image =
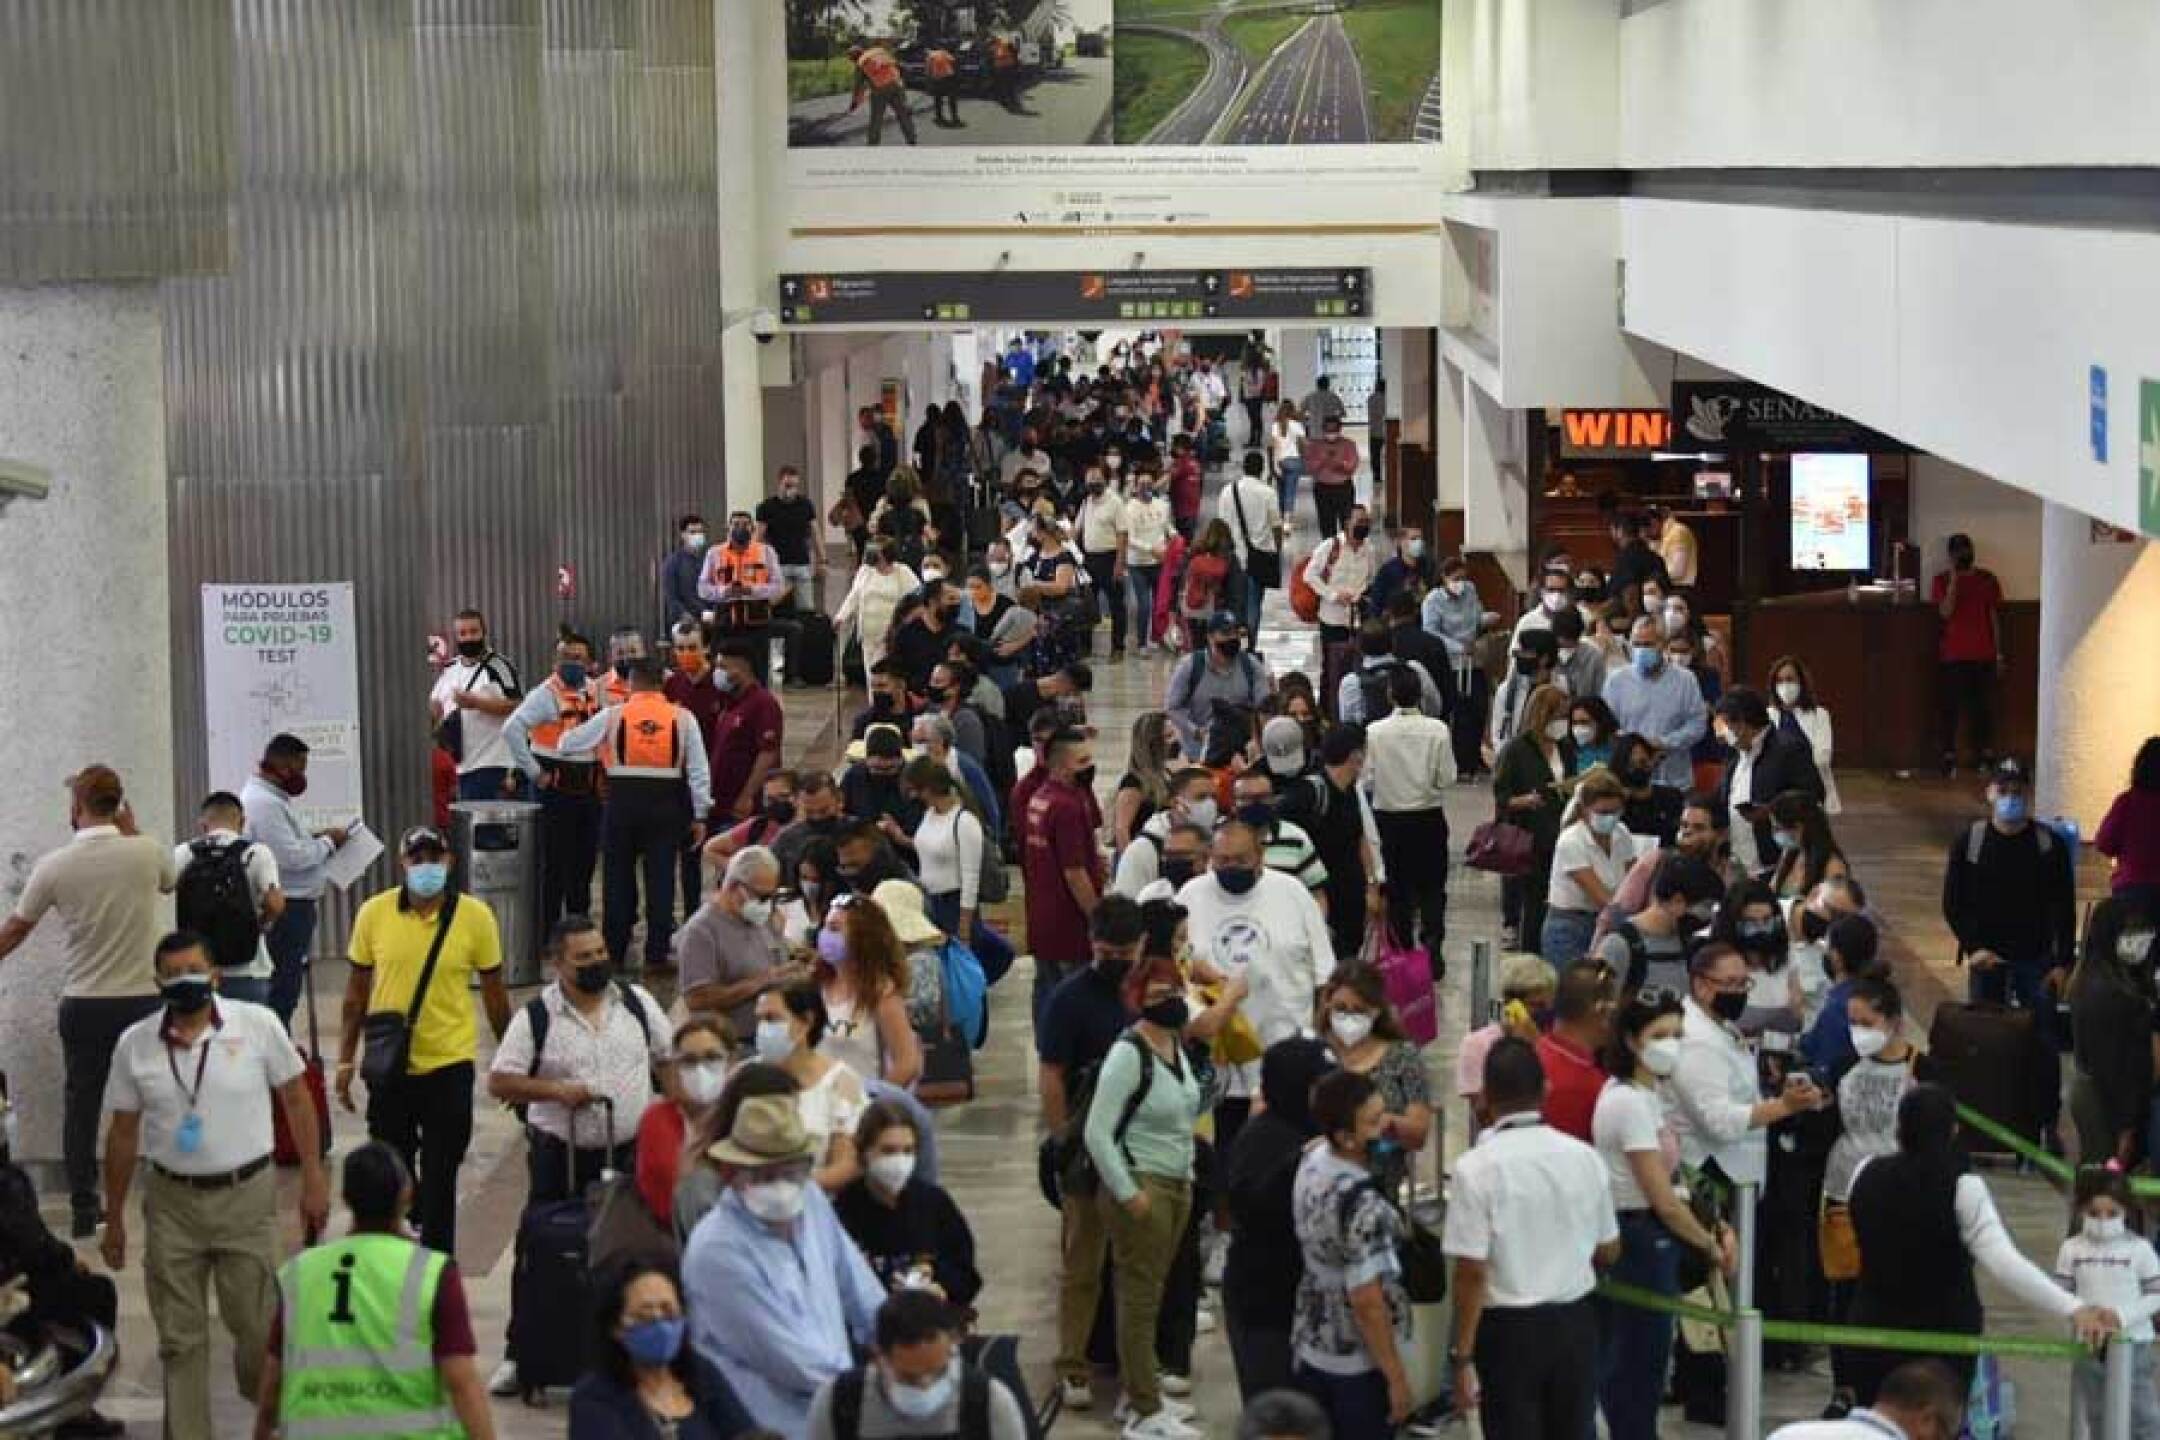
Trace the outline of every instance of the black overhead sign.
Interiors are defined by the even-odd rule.
[[[1671,447],[1678,450],[1773,452],[1902,452],[1910,447],[1837,413],[1755,383],[1744,381],[1676,382],[1673,387]]]
[[[782,275],[779,282],[781,322],[801,326],[877,323],[1068,322],[1078,323],[1285,320],[1336,321],[1367,316],[1371,308],[1371,271],[1351,267],[1140,271],[998,272],[861,272]]]

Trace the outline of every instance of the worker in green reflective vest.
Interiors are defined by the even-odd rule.
[[[279,1315],[272,1329],[255,1430],[256,1440],[344,1440],[348,1437],[464,1437],[493,1440],[492,1416],[475,1361],[476,1345],[464,1292],[454,1262],[406,1237],[399,1225],[412,1203],[412,1182],[395,1150],[372,1141],[350,1154],[342,1169],[343,1198],[354,1219],[350,1236],[302,1252],[279,1271]]]

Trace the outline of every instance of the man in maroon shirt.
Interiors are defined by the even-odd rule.
[[[1993,709],[1995,682],[2005,665],[2000,620],[2003,591],[1999,580],[1988,569],[1976,568],[1973,541],[1962,533],[1950,536],[1946,545],[1952,568],[1933,577],[1931,596],[1942,622],[1938,648],[1937,700],[1944,776],[1955,775],[1958,756],[1958,733],[1961,713],[1968,717],[1979,769],[1985,771],[1993,765],[1994,714]]]
[[[1321,538],[1331,537],[1344,527],[1355,502],[1355,479],[1360,463],[1357,445],[1344,435],[1339,415],[1325,418],[1319,438],[1308,437],[1301,447],[1301,456],[1306,473],[1312,478]]]
[[[1556,994],[1552,1029],[1536,1041],[1536,1050],[1547,1080],[1542,1112],[1545,1123],[1586,1143],[1592,1143],[1592,1121],[1597,1099],[1607,1077],[1597,1057],[1609,1038],[1617,994],[1616,976],[1601,961],[1583,960],[1570,965],[1561,975]]]
[[[756,812],[765,778],[779,766],[784,726],[783,710],[774,694],[757,680],[754,652],[749,643],[732,642],[721,647],[715,680],[729,701],[709,730],[715,827],[747,818]]]
[[[663,693],[669,701],[689,711],[697,722],[708,756],[712,755],[717,726],[729,702],[728,693],[721,688],[710,660],[705,630],[694,620],[683,620],[671,629],[672,663],[663,683]],[[688,846],[681,852],[680,885],[685,921],[694,917],[703,900],[698,847]],[[735,793],[714,788],[715,812],[721,811],[735,799]],[[692,816],[693,821],[708,822],[711,816]]]
[[[1051,736],[1043,750],[1042,768],[1047,776],[1027,800],[1020,824],[1020,845],[1025,886],[1028,938],[1035,961],[1033,1008],[1039,1019],[1044,1002],[1068,969],[1086,966],[1091,958],[1089,919],[1106,882],[1104,858],[1096,842],[1097,814],[1092,801],[1094,770],[1090,740],[1077,729],[1061,729]]]

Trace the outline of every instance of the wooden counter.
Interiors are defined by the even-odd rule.
[[[1832,711],[1836,762],[1840,768],[1929,769],[1939,762],[1936,708],[1936,650],[1940,623],[1934,608],[1923,600],[1892,604],[1888,596],[1863,594],[1856,605],[1842,591],[1760,601],[1747,617],[1734,681],[1766,688],[1770,664],[1784,655],[1796,656],[1807,665],[1821,702]],[[2037,734],[2038,603],[2009,601],[2002,609],[2003,640],[2008,666],[1997,696],[1996,752],[2031,757]]]

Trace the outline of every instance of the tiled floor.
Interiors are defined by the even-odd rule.
[[[1036,1191],[1033,1157],[1037,1131],[1033,1056],[1026,1018],[1028,976],[1015,972],[994,993],[990,1044],[978,1058],[981,1099],[942,1115],[941,1151],[946,1181],[973,1223],[988,1284],[981,1304],[986,1329],[1020,1334],[1030,1374],[1040,1377],[1053,1348],[1057,1222]],[[1837,829],[1889,930],[1890,949],[1923,1017],[1953,982],[1948,936],[1937,915],[1940,869],[1947,838],[1975,807],[1971,787],[1842,775],[1847,810]],[[504,1112],[490,1106],[480,1118],[463,1180],[460,1251],[487,1360],[492,1364],[509,1302],[508,1240],[523,1193],[522,1160],[515,1126]],[[1456,866],[1451,872],[1449,971],[1442,1008],[1445,1031],[1431,1058],[1435,1080],[1450,1073],[1465,1010],[1471,943],[1497,934],[1497,882]],[[159,1411],[155,1346],[137,1268],[121,1276],[126,1355],[106,1408],[143,1437],[156,1434]],[[1132,718],[1159,701],[1169,662],[1157,657],[1100,669],[1091,707],[1102,775],[1118,775]],[[1997,1171],[1989,1180],[2026,1253],[2048,1260],[2062,1232],[2062,1207],[2053,1190],[2035,1179]],[[1209,1436],[1232,1434],[1237,1401],[1226,1347],[1219,1334],[1201,1338],[1194,1396]],[[2018,1383],[2026,1433],[2062,1433],[2068,1384],[2059,1368],[2015,1360],[2007,1367]],[[829,692],[788,691],[789,756],[830,760],[837,705]],[[1767,1409],[1772,1423],[1812,1415],[1828,1393],[1826,1371],[1771,1376]],[[560,1436],[565,1430],[564,1410],[503,1402],[497,1412],[501,1433],[516,1437]],[[1276,667],[1314,668],[1311,642],[1271,621],[1262,645]],[[1465,787],[1450,805],[1454,834],[1463,837],[1489,810],[1485,791]],[[1057,1426],[1060,1436],[1110,1436],[1103,1414],[1114,1396],[1106,1392],[1094,1416],[1070,1415]],[[1991,1305],[1990,1320],[2001,1331],[2031,1332],[2037,1325],[2012,1304]],[[219,1424],[237,1434],[251,1413],[236,1395],[220,1397]],[[317,979],[325,997],[339,993],[344,967],[330,964]],[[362,1135],[356,1118],[339,1114],[336,1139],[343,1148]],[[1460,1143],[1463,1117],[1451,1107],[1443,1122],[1449,1152]],[[1674,1418],[1668,1435],[1709,1435]]]

